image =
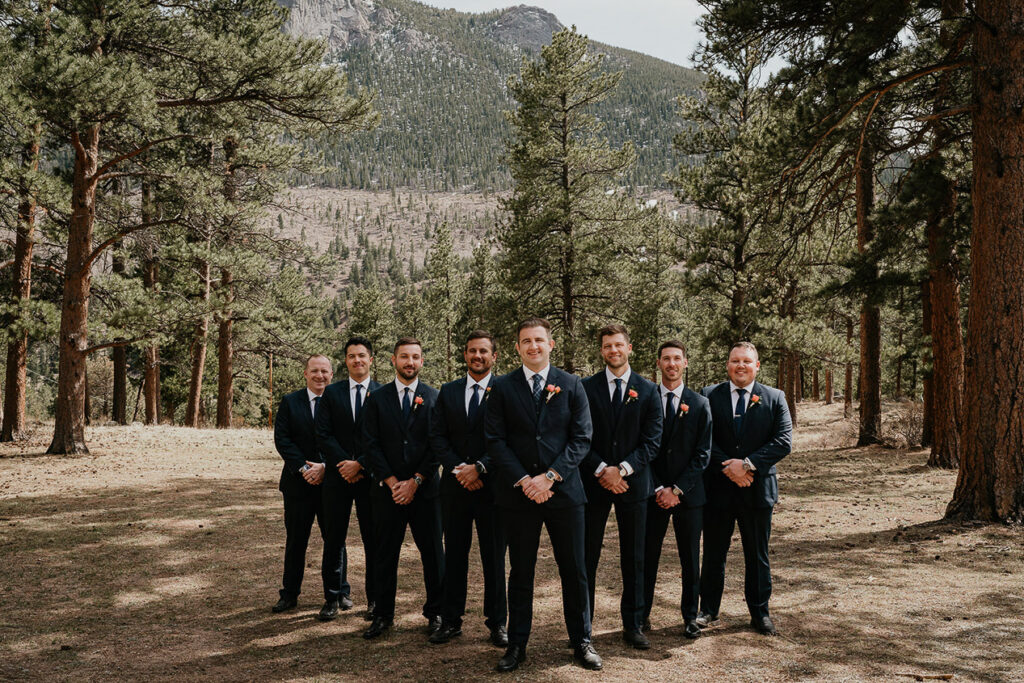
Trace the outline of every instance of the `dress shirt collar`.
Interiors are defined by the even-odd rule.
[[[408,385],[406,385],[400,381],[400,379],[396,377],[394,383],[397,389],[399,399],[402,398],[404,389],[408,387],[410,390],[410,396],[414,396],[418,387],[418,378],[414,379],[412,383]]]
[[[681,383],[674,389],[668,389],[664,384],[660,384],[659,387],[661,394],[662,399],[666,398],[669,393],[674,394],[677,398],[681,398],[682,393],[685,387],[685,383]]]
[[[307,390],[307,399],[311,404],[315,398],[319,398],[322,394],[317,394],[307,387],[306,392]]]
[[[538,372],[534,372],[524,365],[522,366],[527,382],[532,385],[533,376],[536,374],[541,376],[542,382],[546,384],[550,371],[550,363]]]
[[[356,381],[350,377],[348,378],[349,386],[349,390],[353,391],[357,385],[363,386],[364,390],[364,394],[369,391],[370,376],[368,375],[363,381],[359,382]]]
[[[467,391],[471,391],[473,386],[477,384],[485,391],[490,382],[493,374],[489,372],[485,377],[478,381],[467,373],[467,386],[466,384]]]
[[[734,394],[736,393],[737,389],[746,389],[747,394],[751,394],[754,382],[755,381],[751,381],[751,383],[743,387],[739,387],[730,380],[729,382],[730,386],[730,392]]]
[[[605,374],[607,382],[611,385],[613,390],[614,390],[615,379],[623,379],[623,389],[628,385],[631,375],[631,369],[628,365],[625,371],[620,377],[616,377],[615,375],[607,365],[605,369]]]

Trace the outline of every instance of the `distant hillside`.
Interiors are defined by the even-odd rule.
[[[535,7],[519,6],[480,15],[433,8],[410,0],[280,0],[292,12],[286,29],[294,34],[327,39],[331,60],[343,65],[354,82],[378,91],[383,120],[378,130],[326,145],[325,154],[331,171],[323,178],[301,180],[336,187],[371,189],[410,187],[445,191],[507,188],[509,179],[501,159],[509,130],[501,112],[514,107],[506,91],[507,78],[518,71],[523,57],[533,55],[562,26],[554,15]],[[698,89],[701,78],[695,71],[628,50],[592,43],[592,51],[608,54],[609,69],[626,71],[616,95],[593,112],[606,123],[608,139],[617,146],[630,139],[638,149],[639,161],[628,183],[665,187],[664,176],[681,161],[671,148],[672,137],[682,127],[673,102],[678,95]]]

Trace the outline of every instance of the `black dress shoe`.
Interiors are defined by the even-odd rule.
[[[462,635],[461,626],[453,624],[443,624],[440,628],[433,632],[428,639],[431,644],[442,644],[447,643],[454,638]]]
[[[426,627],[426,631],[428,635],[432,635],[441,629],[443,625],[441,616],[435,616],[433,617],[428,617],[428,622]]]
[[[376,638],[388,632],[391,626],[391,621],[375,616],[370,626],[363,634],[363,638],[368,640]]]
[[[603,662],[590,642],[587,642],[574,647],[573,657],[584,669],[597,671],[603,669]]]
[[[368,605],[367,609],[363,616],[364,620],[369,621],[373,621],[375,614],[375,603],[371,601]]]
[[[339,611],[339,601],[327,601],[320,610],[317,618],[321,621],[329,621],[337,618]]]
[[[701,636],[701,631],[696,621],[697,620],[685,620],[683,635],[689,639],[695,639]]]
[[[506,627],[500,626],[490,630],[490,642],[497,647],[508,647],[508,637]]]
[[[758,618],[752,618],[750,624],[759,633],[763,635],[773,636],[777,635],[777,630],[770,617],[766,616]]]
[[[297,600],[294,598],[286,598],[282,597],[272,608],[272,613],[280,613],[295,608],[297,605]]]
[[[705,628],[718,625],[719,621],[719,617],[717,614],[713,615],[703,611],[701,611],[696,618],[695,622],[699,628]]]
[[[496,670],[500,672],[510,672],[516,670],[520,664],[526,661],[526,651],[525,646],[511,645],[506,650],[505,655],[497,662]]]
[[[341,596],[339,599],[339,609],[342,611],[347,611],[353,608],[353,601],[347,596]]]
[[[623,640],[635,649],[644,650],[650,649],[650,642],[643,632],[638,630],[623,630]]]

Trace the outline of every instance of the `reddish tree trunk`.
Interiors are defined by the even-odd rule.
[[[127,424],[127,417],[126,413],[128,384],[127,383],[127,349],[123,346],[115,346],[112,350],[113,377],[112,420],[121,425]],[[117,274],[125,274],[125,265],[123,256],[121,253],[122,245],[119,241],[114,248],[112,260],[112,271]]]
[[[852,362],[847,361],[845,368],[844,401],[844,418],[849,418],[852,416],[853,388],[853,371]],[[847,343],[848,347],[851,345],[853,336],[853,323],[852,318],[847,318]]]
[[[191,372],[188,396],[184,421],[184,425],[196,428],[200,426],[200,414],[201,398],[207,348],[207,340],[209,324],[209,316],[205,313],[200,317],[193,330],[193,336],[190,348]],[[199,303],[204,309],[208,304],[210,296],[210,265],[208,261],[202,260],[197,263],[201,286],[201,298]]]
[[[833,372],[830,366],[825,371],[825,389],[824,402],[827,406],[833,404],[834,395]]]
[[[232,424],[233,386],[233,350],[232,329],[233,323],[231,305],[233,301],[233,281],[231,271],[226,268],[222,269],[221,286],[224,292],[225,304],[220,317],[218,335],[218,389],[216,427],[221,428],[230,428]]]
[[[159,348],[155,343],[146,347],[144,354],[145,363],[143,383],[144,415],[145,425],[158,425],[160,418],[160,361]],[[143,271],[143,281],[145,288],[155,294],[159,275],[159,268],[157,260],[155,256],[145,259]]]
[[[932,445],[934,428],[932,366],[932,349],[930,341],[922,346],[922,363],[924,370],[922,377],[922,399],[923,405],[922,422],[922,440],[921,444],[923,448]],[[926,340],[930,339],[932,332],[932,320],[930,286],[926,278],[922,283],[922,333]]]
[[[974,59],[973,170],[971,260],[971,299],[968,322],[961,462],[956,488],[946,514],[953,518],[1024,523],[1024,313],[1024,279],[1020,276],[1024,257],[1024,129],[1024,121],[1020,114],[1020,103],[1024,101],[1024,0],[978,0],[975,6]]]
[[[873,291],[868,291],[862,303],[860,318],[860,374],[859,378],[860,404],[859,431],[857,445],[861,446],[880,442],[881,432],[880,359],[880,312]],[[861,151],[859,167],[856,176],[857,238],[858,251],[862,254],[867,252],[874,237],[874,228],[869,217],[874,203],[873,149],[866,143]],[[872,269],[872,280],[877,278],[876,269]]]

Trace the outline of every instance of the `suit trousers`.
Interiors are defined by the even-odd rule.
[[[324,514],[326,521],[325,553],[333,557],[336,553],[341,558],[336,580],[332,581],[329,599],[338,600],[341,596],[350,597],[351,589],[347,574],[347,552],[346,545],[352,508],[354,504],[364,553],[364,589],[368,603],[373,603],[378,575],[375,566],[372,514],[369,496],[369,483],[365,480],[353,485],[331,477],[322,484],[324,501]]]
[[[644,570],[644,619],[649,620],[653,603],[661,553],[669,522],[673,525],[682,576],[682,590],[680,608],[684,621],[696,619],[698,613],[700,558],[700,541],[703,521],[703,507],[685,507],[681,504],[669,510],[661,509],[653,498],[649,501],[646,534]]]
[[[632,502],[621,502],[601,493],[588,496],[588,502],[585,507],[585,552],[589,593],[589,602],[592,618],[595,613],[595,592],[597,571],[601,554],[607,522],[613,504],[618,528],[620,568],[623,583],[620,598],[620,614],[624,630],[642,630],[644,611],[644,552],[647,511],[647,500]]]
[[[724,585],[726,560],[734,528],[738,524],[742,544],[745,567],[745,598],[751,617],[758,618],[769,616],[768,607],[772,587],[768,552],[773,508],[757,508],[734,504],[727,507],[705,506],[703,530],[704,536],[704,557],[700,580],[700,596],[701,610],[712,615],[719,613]]]
[[[426,593],[422,614],[429,619],[440,615],[442,602],[442,587],[444,568],[440,507],[438,498],[426,498],[417,496],[407,505],[399,505],[394,502],[389,488],[371,483],[371,497],[374,527],[373,538],[376,545],[375,565],[379,578],[375,598],[375,616],[390,621],[394,618],[397,589],[397,578],[401,550],[407,527],[412,533],[413,539],[420,554]]]
[[[447,624],[461,625],[466,603],[469,562],[473,526],[475,522],[484,582],[483,608],[486,626],[491,630],[505,625],[507,616],[505,577],[505,558],[507,546],[504,529],[500,522],[498,512],[489,493],[462,491],[442,495],[441,499],[445,552],[445,566],[442,617]]]
[[[547,528],[561,581],[563,612],[569,638],[574,646],[591,642],[591,620],[585,564],[584,539],[584,510],[582,505],[565,508],[552,508],[531,503],[531,507],[501,510],[508,542],[510,570],[508,588],[509,621],[508,634],[510,645],[526,646],[532,629],[533,597],[537,556],[542,526]]]
[[[338,576],[339,556],[330,553],[326,541],[327,537],[321,491],[317,488],[309,491],[283,494],[286,539],[282,587],[279,592],[281,598],[295,598],[300,594],[304,573],[306,552],[314,518],[317,523],[322,537],[325,541],[321,565],[321,570],[325,599],[329,600],[332,588]]]

